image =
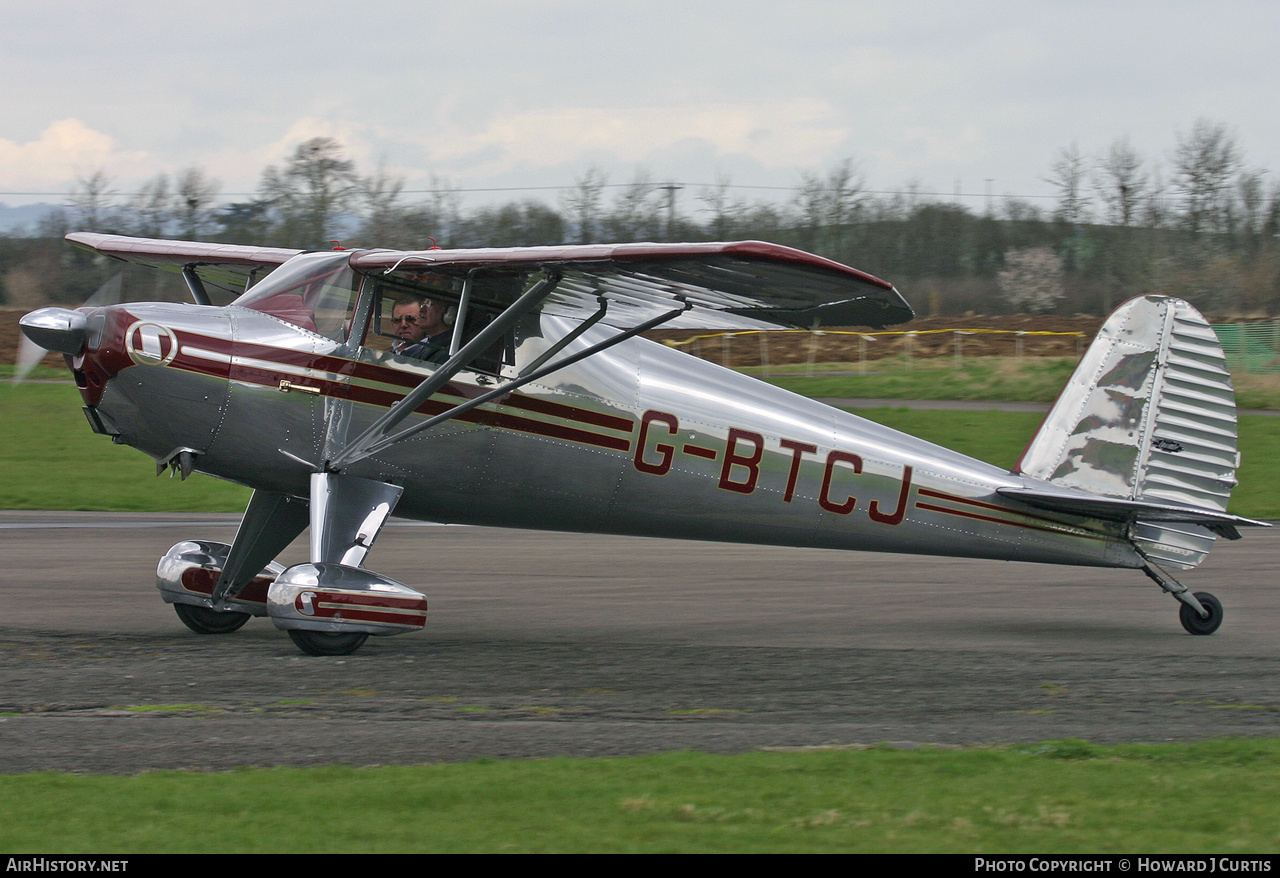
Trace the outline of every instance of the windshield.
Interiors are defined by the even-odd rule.
[[[266,313],[300,327],[338,341],[344,341],[348,332],[360,279],[349,267],[349,252],[319,252],[302,254],[291,259],[237,299],[232,304]]]

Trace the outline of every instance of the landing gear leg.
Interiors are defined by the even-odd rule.
[[[309,522],[307,501],[275,492],[256,490],[252,495],[232,544],[222,573],[211,597],[215,604],[234,597],[304,530]]]
[[[404,489],[397,485],[334,473],[312,474],[309,508],[311,562],[287,568],[275,580],[268,593],[268,612],[278,628],[285,629],[296,646],[310,656],[342,656],[352,654],[363,645],[370,634],[393,634],[422,627],[426,609],[423,595],[360,567]]]
[[[1224,612],[1221,602],[1212,594],[1207,592],[1193,592],[1149,561],[1143,568],[1144,573],[1166,592],[1171,594],[1181,602],[1179,617],[1182,625],[1187,632],[1196,635],[1206,635],[1214,633],[1220,626],[1223,620]]]

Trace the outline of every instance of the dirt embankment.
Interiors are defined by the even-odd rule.
[[[1013,356],[1020,351],[1027,356],[1069,356],[1077,354],[1093,337],[1102,321],[1091,316],[1069,317],[1025,315],[921,318],[879,333],[861,328],[830,328],[819,335],[802,332],[781,332],[757,333],[714,333],[694,331],[659,331],[646,334],[649,338],[682,342],[680,349],[716,362],[739,366],[760,364],[766,356],[770,364],[858,361],[864,354],[867,359],[901,355],[909,343],[912,357],[924,358],[955,355],[957,332],[970,333],[959,336],[964,356]],[[0,309],[0,362],[11,364],[15,361],[19,337],[18,319],[25,313],[23,309]],[[61,357],[49,354],[44,365],[61,366]],[[863,335],[876,340],[862,342]]]
[[[647,337],[677,343],[681,349],[718,363],[736,366],[769,365],[846,362],[903,355],[909,350],[911,357],[926,358],[953,356],[959,343],[963,356],[1075,356],[1084,350],[1101,326],[1102,319],[1089,316],[1068,317],[1032,315],[978,316],[920,318],[879,332],[858,327],[826,329],[820,332],[716,333],[689,331],[650,332]]]

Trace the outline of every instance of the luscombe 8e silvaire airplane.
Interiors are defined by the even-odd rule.
[[[254,489],[232,545],[194,539],[176,544],[158,563],[157,586],[185,624],[200,634],[230,633],[254,616],[268,616],[307,654],[349,654],[371,636],[422,629],[427,603],[422,594],[363,566],[389,515],[446,523],[1027,561],[1141,570],[1180,601],[1181,623],[1191,634],[1211,634],[1222,621],[1222,606],[1210,593],[1192,593],[1166,571],[1196,567],[1217,537],[1239,538],[1239,526],[1264,524],[1226,512],[1238,462],[1234,398],[1222,350],[1205,319],[1183,300],[1149,294],[1126,303],[1107,321],[1013,471],[986,464],[639,337],[654,327],[726,330],[891,325],[914,315],[892,284],[817,256],[768,243],[636,244],[504,249],[302,251],[73,233],[68,240],[105,256],[182,274],[195,304],[155,303],[39,309],[21,320],[30,341],[67,356],[93,430],[154,457],[159,471],[204,472]],[[425,360],[399,348],[391,316],[425,300],[447,310],[448,331]],[[273,559],[309,526],[310,561],[285,568]],[[240,294],[228,307],[211,305],[212,287]]]

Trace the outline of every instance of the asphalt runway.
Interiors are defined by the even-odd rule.
[[[1176,606],[1140,573],[918,557],[392,523],[378,539],[369,566],[428,594],[430,613],[425,632],[372,640],[350,658],[306,658],[264,618],[234,634],[215,637],[190,634],[154,589],[155,560],[181,538],[232,539],[234,516],[0,512],[0,774],[50,769],[122,773],[162,768],[221,769],[244,765],[407,764],[493,757],[612,756],[686,749],[730,753],[766,748],[1024,742],[1073,737],[1101,742],[1186,740],[1280,734],[1280,595],[1276,587],[1280,530],[1250,531],[1242,542],[1220,543],[1204,566],[1182,577],[1193,589],[1213,591],[1227,608],[1223,628],[1208,638],[1183,633]],[[284,560],[305,560],[305,544],[294,544]]]

